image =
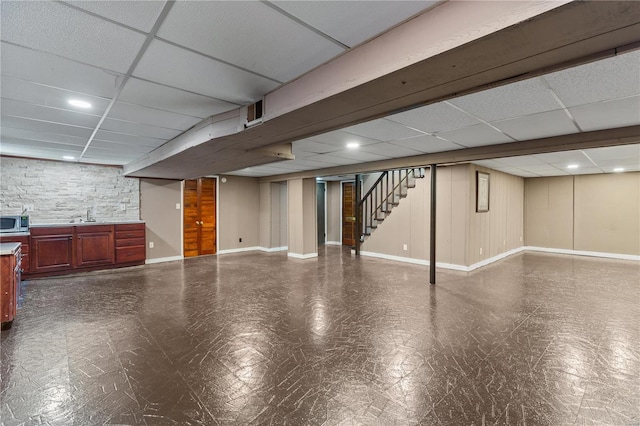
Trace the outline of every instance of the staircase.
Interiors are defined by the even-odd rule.
[[[382,173],[373,185],[358,203],[358,211],[361,219],[359,236],[361,241],[372,233],[379,225],[391,212],[394,207],[398,205],[401,199],[406,197],[409,189],[415,187],[416,180],[425,177],[424,168],[406,168],[404,169],[390,170]]]

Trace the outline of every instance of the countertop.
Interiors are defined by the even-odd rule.
[[[21,245],[21,243],[0,243],[0,255],[10,255],[14,254],[16,250],[18,250]]]
[[[142,224],[146,221],[138,220],[127,220],[125,221],[107,221],[85,222],[77,222],[73,223],[67,222],[57,223],[35,224],[31,224],[29,228],[52,227],[75,226],[96,225],[106,225],[129,224]],[[7,235],[6,233],[1,235]]]
[[[0,237],[5,237],[24,236],[30,236],[30,232],[28,231],[23,231],[21,232],[14,232],[0,233]]]

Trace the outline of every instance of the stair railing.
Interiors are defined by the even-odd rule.
[[[362,241],[363,236],[368,236],[386,217],[394,206],[398,205],[400,198],[406,197],[408,189],[415,186],[415,179],[424,177],[424,168],[406,168],[402,169],[383,171],[371,187],[358,203],[357,210],[362,216],[357,238]]]

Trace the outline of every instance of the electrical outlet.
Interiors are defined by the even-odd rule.
[[[121,205],[120,203],[120,210],[122,211],[126,211],[126,204],[122,203]]]
[[[520,242],[523,242],[523,238],[524,237],[520,236]]]
[[[240,236],[239,241],[239,243],[242,243],[242,239]]]
[[[154,248],[154,242],[149,242],[149,248]]]
[[[483,248],[481,247],[479,251],[480,255],[484,254],[483,253]]]
[[[181,207],[180,203],[176,203],[175,206],[175,207],[178,211]]]
[[[407,244],[404,244],[403,246],[403,250],[406,251],[408,250],[408,248]]]
[[[31,204],[24,204],[23,207],[23,211],[28,212],[32,212],[34,208],[35,207]]]

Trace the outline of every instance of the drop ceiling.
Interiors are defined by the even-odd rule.
[[[1,1],[0,89],[1,105],[0,154],[53,159],[71,156],[83,162],[123,165],[142,157],[206,118],[258,100],[268,92],[439,3],[435,1],[374,1],[174,2],[115,2],[109,1],[43,2]],[[239,170],[233,174],[248,176],[267,176],[508,142],[640,124],[640,52],[636,51],[512,84],[426,106],[292,143],[296,159]],[[559,154],[479,162],[520,176],[544,176],[569,173],[563,166],[568,161]],[[607,172],[620,159],[627,170],[638,170],[638,146],[576,152],[571,161],[584,163],[579,172]],[[67,104],[70,98],[88,101],[92,108],[81,110]],[[359,142],[358,150],[346,149],[347,142]]]

